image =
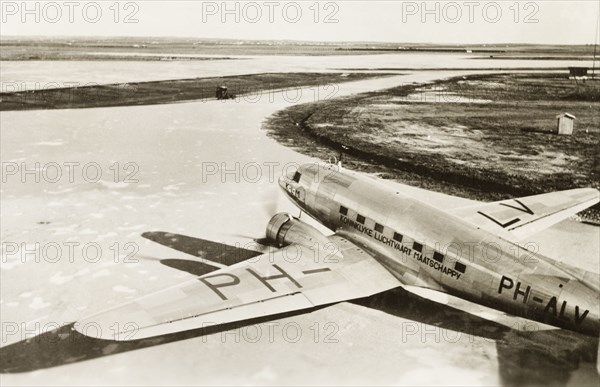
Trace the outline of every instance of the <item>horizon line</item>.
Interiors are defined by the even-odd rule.
[[[470,43],[458,42],[460,43],[444,42],[405,42],[383,41],[343,41],[345,40],[335,41],[305,40],[297,39],[256,39],[205,37],[162,35],[149,35],[147,36],[139,35],[43,35],[0,35],[0,41],[6,39],[51,39],[56,38],[80,40],[89,39],[165,39],[188,40],[224,41],[237,42],[241,41],[250,42],[281,42],[330,45],[351,44],[371,44],[394,45],[441,45],[464,46],[484,46],[489,45],[508,46],[512,45],[561,46],[597,46],[598,42],[590,43],[546,43],[524,42]]]

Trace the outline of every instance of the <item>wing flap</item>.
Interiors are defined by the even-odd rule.
[[[95,315],[75,324],[75,329],[82,333],[105,339],[122,341],[133,340],[219,324],[309,308],[368,296],[400,286],[400,282],[370,255],[341,237],[333,236],[328,238],[338,246],[338,254],[330,256],[324,254],[315,258],[315,251],[297,244],[293,248],[263,255],[185,282],[181,284],[140,298]]]
[[[129,330],[120,332],[109,339],[120,341],[127,341],[140,339],[200,328],[228,323],[258,317],[310,308],[314,306],[302,293],[296,293],[247,304],[242,304],[236,307],[219,310],[187,318],[165,323],[146,326],[138,328],[131,326]]]

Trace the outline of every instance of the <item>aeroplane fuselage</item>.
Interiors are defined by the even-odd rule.
[[[425,203],[369,176],[346,170],[330,164],[305,164],[292,174],[280,178],[279,184],[295,205],[320,223],[369,252],[403,284],[424,287],[440,291],[505,312],[555,326],[597,336],[600,331],[599,309],[600,301],[598,285],[593,273],[582,275],[582,271],[541,255],[530,249],[534,244],[522,243],[518,244],[481,229],[454,215]],[[512,209],[517,212],[530,210],[517,201]]]

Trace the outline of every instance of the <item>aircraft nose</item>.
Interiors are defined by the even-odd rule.
[[[287,178],[284,176],[280,176],[278,180],[278,184],[282,190],[283,188],[284,192],[286,187],[286,182]]]

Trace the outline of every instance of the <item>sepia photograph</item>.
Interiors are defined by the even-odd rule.
[[[600,0],[416,0],[325,0],[267,1],[117,0],[75,1],[0,0],[0,386],[600,386]]]

